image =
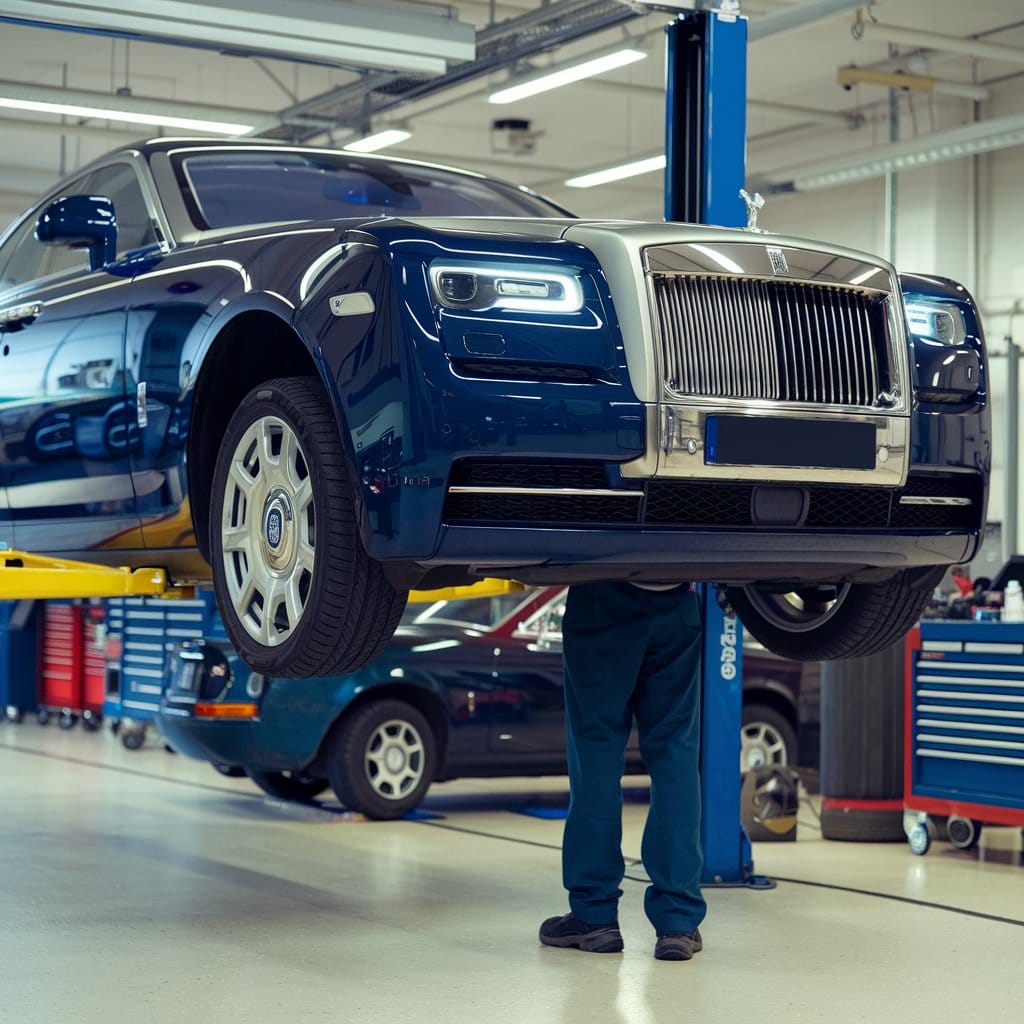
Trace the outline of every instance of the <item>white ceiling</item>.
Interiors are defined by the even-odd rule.
[[[485,102],[488,90],[508,76],[503,69],[430,95],[379,117],[379,123],[403,121],[414,131],[413,138],[387,152],[468,166],[535,187],[583,214],[660,217],[661,176],[657,173],[584,192],[563,187],[562,181],[577,173],[663,151],[664,26],[671,15],[654,11],[531,60],[538,67],[627,38],[651,50],[649,59],[616,72],[501,108]],[[991,83],[992,98],[974,109],[972,101],[927,93],[908,93],[900,102],[902,135],[922,134],[975,119],[1024,112],[1024,63],[949,54],[901,43],[893,60],[885,38],[853,39],[854,9],[812,21],[811,14],[836,0],[752,0],[742,3],[753,33],[759,20],[788,7],[800,13],[800,27],[750,43],[747,96],[758,103],[864,115],[864,123],[856,131],[752,104],[748,116],[748,176],[845,152],[860,152],[889,139],[888,92],[864,84],[846,92],[835,81],[841,65],[886,66],[958,82]],[[279,60],[226,56],[211,50],[114,39],[102,36],[0,23],[0,80],[106,93],[128,88],[133,96],[270,114],[360,79],[361,72]],[[147,132],[103,121],[71,125],[52,115],[0,111],[0,221],[6,221],[53,181],[110,148]],[[1024,0],[878,0],[870,12],[878,22],[959,37],[977,37],[1024,50]],[[448,5],[478,29],[562,2],[462,0]],[[534,152],[520,155],[502,150],[509,139],[489,129],[494,118],[527,118],[536,135]],[[411,2],[404,7],[437,15],[441,4]],[[359,124],[338,125],[332,137],[340,144]],[[390,0],[380,6],[402,13]]]

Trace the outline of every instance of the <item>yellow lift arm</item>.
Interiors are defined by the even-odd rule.
[[[0,600],[91,598],[133,596],[155,596],[174,597],[191,596],[195,588],[174,586],[170,583],[164,570],[156,568],[131,569],[127,567],[113,567],[33,554],[11,549],[1,549],[0,554]],[[497,595],[525,589],[524,585],[513,581],[486,579],[474,584],[430,590],[412,590],[408,600],[415,602],[427,602]]]

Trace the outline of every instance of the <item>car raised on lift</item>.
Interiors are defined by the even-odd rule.
[[[898,276],[887,261],[836,246],[769,234],[676,223],[635,223],[578,219],[536,194],[474,174],[412,162],[253,141],[159,139],[120,150],[84,168],[41,199],[0,240],[0,542],[32,552],[168,570],[175,582],[213,583],[231,641],[250,666],[271,676],[314,676],[355,670],[378,655],[396,628],[408,592],[496,577],[544,585],[603,579],[710,581],[722,585],[752,635],[784,657],[808,660],[869,654],[891,644],[915,621],[947,566],[972,558],[985,520],[990,441],[983,337],[975,304],[963,287],[939,278]]]

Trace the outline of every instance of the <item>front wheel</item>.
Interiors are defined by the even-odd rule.
[[[905,571],[882,583],[810,584],[792,587],[762,583],[726,588],[727,598],[748,631],[769,650],[783,658],[796,661],[817,661],[868,656],[886,649],[898,641],[915,625],[930,602],[934,585],[931,575],[925,577]]]
[[[311,801],[328,788],[328,781],[322,778],[314,777],[298,771],[287,771],[279,772],[258,770],[249,768],[244,771],[256,785],[267,794],[278,799],[293,801]]]
[[[328,771],[331,785],[342,804],[373,819],[394,819],[404,816],[421,802],[435,774],[437,746],[433,731],[426,717],[414,707],[399,700],[382,700],[362,707],[345,720],[334,734],[329,751]]]
[[[368,556],[358,532],[354,477],[327,396],[317,377],[271,379],[250,391],[232,416],[219,451],[214,475],[211,542],[214,582],[223,622],[235,648],[252,669],[267,676],[306,677],[353,672],[374,658],[393,635],[408,594],[390,586],[379,563]]]

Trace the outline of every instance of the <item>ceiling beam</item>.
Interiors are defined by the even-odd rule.
[[[872,38],[915,47],[964,55],[980,59],[987,59],[1024,65],[1024,48],[992,43],[970,37],[964,38],[920,30],[882,24],[869,19],[858,18],[854,25],[854,38]]]
[[[105,0],[77,0],[73,3],[56,0],[6,0],[0,20],[46,28],[58,28],[143,41],[190,46],[247,56],[273,57],[344,67],[382,67],[431,74],[444,73],[448,60],[461,61],[472,59],[475,53],[475,27],[450,16],[423,13],[422,6],[380,8],[354,3],[336,3],[329,0],[238,0],[147,0],[143,6]]]
[[[748,39],[752,42],[783,32],[805,27],[815,22],[829,18],[863,6],[867,0],[804,0],[784,9],[761,15],[750,15],[748,25]]]

